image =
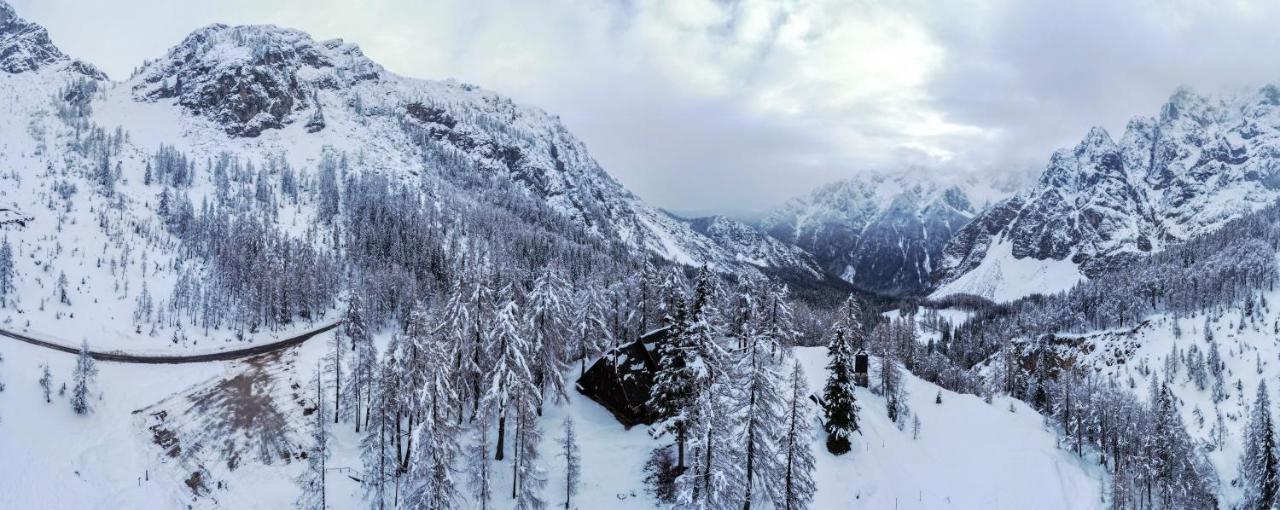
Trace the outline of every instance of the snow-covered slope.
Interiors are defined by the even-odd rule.
[[[942,287],[936,294],[963,292],[1007,299],[1024,295],[1026,290],[999,293],[1003,284],[989,285],[986,277],[965,278],[968,272],[990,270],[989,258],[1027,260],[1026,264],[1043,266],[1030,272],[1071,274],[1058,268],[1066,260],[1086,275],[1095,275],[1135,254],[1150,252],[1219,227],[1227,221],[1272,203],[1280,194],[1280,175],[1276,171],[1280,150],[1280,89],[1268,86],[1254,92],[1214,100],[1184,88],[1177,90],[1157,117],[1138,117],[1130,121],[1118,141],[1101,128],[1094,128],[1075,148],[1056,151],[1035,188],[987,209],[957,233],[945,249],[936,276]],[[1067,289],[1077,281],[1074,275],[1040,285],[1037,292],[1052,292]],[[998,277],[1019,278],[1028,271]],[[1011,252],[1006,255],[999,247],[1007,245]]]
[[[0,472],[6,481],[5,504],[17,508],[279,508],[291,505],[300,490],[293,482],[305,464],[296,457],[308,416],[299,401],[313,370],[326,348],[324,336],[267,362],[233,362],[169,367],[102,363],[93,399],[95,413],[76,416],[55,389],[69,377],[75,357],[20,343],[0,342],[6,388],[0,395]],[[815,508],[895,508],[1098,509],[1099,473],[1059,447],[1040,416],[1023,404],[999,399],[989,405],[976,396],[955,394],[908,375],[909,406],[922,422],[920,438],[894,425],[885,415],[883,399],[860,389],[862,434],[853,440],[854,450],[841,458],[826,454],[822,432],[815,421],[812,447],[817,459]],[[572,391],[568,404],[548,406],[540,421],[547,502],[562,502],[563,460],[553,455],[562,420],[573,416],[582,442],[583,487],[575,500],[579,508],[654,508],[660,505],[639,484],[649,451],[662,444],[641,427],[625,429],[596,403]],[[328,498],[334,508],[361,508],[363,487],[346,476],[359,470],[358,436],[345,424],[336,427]],[[795,354],[805,368],[812,391],[822,388],[826,358],[824,348],[797,348]],[[41,363],[49,363],[54,379],[53,403],[44,403],[38,384]],[[510,460],[494,463],[494,489],[510,487]],[[509,491],[495,490],[495,504],[502,509],[509,500]],[[233,427],[227,434],[209,435],[210,428]],[[257,427],[271,427],[271,435],[257,434]],[[933,403],[940,390],[944,403]]]
[[[163,57],[144,66],[134,77],[109,93],[102,121],[110,126],[118,122],[131,132],[163,129],[149,143],[173,143],[171,127],[179,127],[183,140],[195,149],[236,148],[246,154],[279,152],[300,163],[315,159],[324,146],[359,152],[369,166],[402,175],[431,174],[438,158],[463,158],[475,165],[475,171],[507,178],[595,235],[648,249],[669,260],[690,265],[708,264],[727,270],[740,266],[733,254],[643,202],[610,176],[593,160],[584,144],[567,131],[557,117],[474,86],[450,81],[438,82],[396,76],[363,55],[356,45],[339,40],[314,41],[304,32],[270,26],[241,26],[211,25],[193,33]],[[132,111],[151,110],[176,122],[156,122],[152,116],[145,127],[131,125]]]
[[[1259,382],[1267,381],[1273,403],[1276,396],[1276,381],[1280,376],[1280,345],[1274,332],[1280,321],[1280,311],[1270,304],[1280,298],[1280,292],[1267,292],[1250,298],[1252,313],[1246,314],[1244,306],[1234,306],[1220,311],[1182,316],[1163,314],[1151,317],[1136,326],[1082,334],[1056,335],[1056,340],[1047,347],[1060,357],[1105,379],[1113,377],[1141,399],[1147,399],[1152,386],[1167,382],[1177,401],[1186,429],[1206,453],[1221,482],[1217,488],[1224,507],[1229,507],[1242,499],[1242,487],[1232,481],[1238,479],[1245,430]],[[1213,347],[1211,337],[1222,365],[1222,392],[1218,401],[1214,399],[1214,379],[1211,363]]]
[[[189,199],[196,208],[215,194],[214,162],[232,160],[246,169],[231,181],[283,189],[280,167],[289,166],[312,191],[317,168],[326,156],[349,159],[352,172],[383,175],[437,199],[444,188],[481,208],[499,208],[516,199],[530,203],[539,216],[532,227],[558,228],[554,235],[578,238],[607,254],[649,252],[683,265],[708,265],[721,272],[758,271],[761,265],[794,264],[793,274],[814,274],[802,257],[756,258],[726,246],[641,200],[608,175],[555,116],[471,85],[400,77],[364,56],[357,46],[339,40],[315,41],[303,32],[271,26],[209,26],[195,31],[159,59],[146,62],[125,82],[115,82],[57,50],[40,26],[22,20],[0,0],[0,51],[5,63],[0,80],[0,155],[6,166],[0,177],[0,220],[15,251],[17,291],[0,310],[0,325],[35,332],[106,330],[94,348],[116,347],[140,337],[176,337],[173,347],[188,347],[178,331],[135,329],[130,317],[164,305],[178,282],[177,266],[197,264],[182,255],[157,212],[162,191]],[[161,147],[190,163],[191,183],[170,187],[146,182],[148,169],[158,166]],[[316,214],[315,203],[281,201],[270,216],[288,233],[302,239]],[[241,332],[215,332],[208,336],[242,337]]]
[[[824,185],[807,195],[793,199],[768,215],[762,223],[764,229],[778,239],[798,245],[813,254],[825,269],[862,288],[882,293],[913,295],[927,290],[931,284],[930,277],[945,243],[994,197],[1002,197],[1000,193],[974,183],[932,174],[925,170],[918,169],[896,173],[863,173],[857,177]]]

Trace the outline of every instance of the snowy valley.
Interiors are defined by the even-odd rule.
[[[860,173],[784,202],[755,223],[718,215],[686,219],[651,204],[610,175],[558,116],[467,83],[417,79],[393,73],[350,42],[271,25],[205,25],[124,76],[112,76],[56,47],[47,30],[0,2],[0,506],[16,508],[737,509],[1152,509],[1269,508],[1280,503],[1280,463],[1274,421],[1280,373],[1280,90],[1271,85],[1217,98],[1178,88],[1156,117],[1135,117],[1118,139],[1096,127],[1075,147],[1054,152],[1036,182],[1026,187],[920,169]]]

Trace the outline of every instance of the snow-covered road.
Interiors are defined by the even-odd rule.
[[[341,321],[331,323],[317,329],[275,342],[238,349],[187,355],[146,355],[117,352],[102,352],[90,350],[90,355],[94,360],[127,363],[156,364],[174,364],[237,360],[286,348],[300,344],[317,335],[335,329]],[[79,352],[78,348],[25,335],[18,333],[0,329],[0,336],[59,351],[75,354]]]

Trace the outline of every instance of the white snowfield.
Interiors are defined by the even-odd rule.
[[[70,377],[74,356],[20,343],[0,341],[0,378],[8,387],[0,396],[0,496],[6,508],[84,509],[289,508],[300,491],[294,481],[304,467],[302,461],[263,463],[253,457],[253,437],[232,434],[243,455],[233,470],[215,442],[193,455],[207,470],[202,479],[208,493],[196,498],[188,485],[195,461],[170,456],[156,441],[154,413],[165,409],[164,428],[178,431],[180,444],[220,414],[192,412],[191,397],[253,368],[241,361],[177,366],[100,363],[92,415],[77,416],[56,389]],[[1021,403],[999,399],[988,405],[977,397],[942,391],[943,404],[934,404],[938,387],[908,375],[909,406],[922,422],[921,437],[913,440],[910,426],[901,431],[885,417],[884,400],[863,389],[858,392],[862,430],[851,453],[838,458],[827,453],[818,422],[813,424],[818,490],[813,508],[899,509],[1099,509],[1100,471],[1059,448],[1040,416]],[[643,465],[650,451],[666,441],[653,438],[645,426],[626,430],[599,405],[572,391],[566,405],[549,405],[540,423],[543,433],[541,464],[548,478],[545,493],[549,506],[563,505],[563,460],[555,456],[562,419],[572,415],[577,425],[582,448],[583,484],[574,506],[584,509],[644,509],[661,507],[642,487]],[[287,419],[281,434],[294,449],[305,439],[302,407],[292,400],[291,382],[308,381],[325,349],[326,334],[280,356],[288,370],[269,370],[275,379],[253,383],[252,395],[269,395]],[[365,508],[360,485],[346,475],[359,476],[358,439],[349,423],[336,426],[328,496],[333,508]],[[794,355],[803,363],[813,391],[821,391],[826,360],[825,348],[797,348]],[[510,460],[494,464],[494,509],[510,504]],[[48,363],[54,376],[53,404],[45,404],[38,385],[41,363]],[[469,441],[471,429],[461,435]]]
[[[1029,257],[1019,259],[1013,256],[1011,242],[1003,240],[990,248],[986,256],[976,268],[934,290],[929,297],[936,299],[958,294],[969,294],[984,297],[996,302],[1009,302],[1033,294],[1052,294],[1068,290],[1086,278],[1077,265],[1068,259],[1060,260],[1047,259],[1041,260]]]

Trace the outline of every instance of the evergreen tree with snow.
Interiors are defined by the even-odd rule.
[[[366,495],[374,508],[382,509],[386,507],[389,496],[388,486],[392,486],[391,497],[393,506],[398,499],[398,469],[399,460],[394,453],[394,424],[397,393],[394,389],[401,383],[397,378],[396,369],[397,363],[393,358],[394,352],[389,350],[386,359],[379,367],[378,374],[371,386],[371,396],[369,404],[370,426],[366,427],[360,443],[360,451],[364,469],[362,480]]]
[[[689,327],[683,297],[678,295],[674,297],[672,314],[667,316],[668,337],[657,345],[658,367],[648,404],[659,417],[659,428],[674,435],[677,448],[677,471],[684,471],[687,436],[688,413],[695,397],[698,374],[690,359],[694,354],[686,331]]]
[[[465,412],[464,407],[470,404],[472,416],[477,412],[483,368],[484,352],[487,332],[472,315],[478,311],[472,305],[471,296],[461,278],[453,282],[436,319],[438,330],[449,345],[448,354],[453,361],[456,378],[454,384],[459,414]],[[425,337],[431,333],[430,315],[424,307],[420,307],[411,314],[409,325],[412,338]]]
[[[774,506],[781,510],[804,510],[812,503],[816,490],[816,484],[813,477],[815,470],[815,460],[811,447],[811,425],[812,413],[808,397],[809,393],[805,375],[799,361],[794,361],[786,383],[786,399],[784,406],[783,429],[779,445],[781,461],[781,473],[774,482],[779,485],[774,498]]]
[[[568,286],[556,272],[548,269],[543,271],[533,283],[532,288],[525,298],[525,321],[529,326],[530,336],[529,341],[533,350],[532,366],[534,382],[544,400],[549,391],[555,402],[560,403],[567,400],[563,375],[566,359],[564,350],[570,328],[566,325],[567,309],[564,301]],[[537,411],[541,415],[541,406]]]
[[[0,308],[4,308],[7,296],[14,290],[14,257],[12,247],[7,236],[0,243]]]
[[[542,436],[538,423],[536,410],[541,400],[539,394],[525,390],[518,393],[514,403],[514,411],[516,419],[516,430],[514,436],[514,458],[512,464],[512,496],[515,502],[514,509],[519,510],[540,510],[546,507],[542,493],[546,483],[545,473],[538,463],[539,454],[539,446]]]
[[[481,403],[497,417],[497,439],[494,459],[501,461],[505,456],[505,445],[508,411],[515,403],[540,403],[527,396],[540,394],[534,383],[532,370],[529,365],[528,358],[531,348],[525,336],[519,307],[513,299],[507,299],[499,307],[492,323],[490,336],[492,347],[493,364],[488,377],[487,389]]]
[[[1240,470],[1245,497],[1243,508],[1254,509],[1272,509],[1277,502],[1277,493],[1280,489],[1280,462],[1277,458],[1276,430],[1273,423],[1266,384],[1264,380],[1258,385],[1257,395],[1244,436],[1244,450],[1241,461]]]
[[[468,481],[472,503],[482,510],[488,510],[493,497],[492,490],[492,475],[486,427],[480,426],[475,428],[472,442],[468,449]]]
[[[65,272],[60,272],[56,285],[55,293],[58,298],[60,303],[64,305],[70,306],[71,302],[69,298],[68,289],[69,282],[66,276]]]
[[[882,388],[881,388],[886,400],[886,411],[889,419],[895,423],[899,423],[900,418],[908,414],[906,400],[907,394],[903,380],[902,370],[894,356],[881,357]]]
[[[572,508],[572,499],[578,492],[581,474],[581,454],[574,422],[571,416],[567,416],[563,422],[563,430],[559,442],[562,449],[560,454],[565,460],[565,510]]]
[[[603,308],[604,298],[595,285],[589,285],[579,295],[575,308],[576,312],[575,325],[572,329],[575,339],[573,343],[574,351],[573,356],[578,358],[580,369],[580,376],[585,373],[587,362],[599,355],[614,342],[612,332],[606,322],[606,313]]]
[[[46,400],[46,403],[51,403],[51,392],[52,378],[49,367],[46,363],[41,365],[42,374],[39,380],[43,395]]]
[[[834,336],[828,347],[828,361],[827,368],[828,376],[823,395],[824,407],[824,428],[828,434],[827,447],[832,454],[841,455],[850,451],[851,447],[850,440],[859,427],[857,414],[859,410],[855,397],[855,386],[853,378],[854,359],[843,329],[837,329]]]
[[[682,508],[709,509],[726,508],[740,504],[745,490],[745,465],[737,435],[732,432],[742,418],[738,405],[742,401],[732,374],[717,370],[705,382],[705,388],[695,393],[696,398],[688,422],[690,462],[687,470],[676,479],[675,494],[677,505]]]
[[[704,267],[700,272],[692,301],[686,309],[683,296],[678,293],[672,296],[669,301],[668,338],[658,345],[658,370],[655,376],[649,404],[659,417],[658,429],[674,435],[677,447],[677,471],[683,471],[686,466],[686,450],[694,422],[700,418],[699,406],[706,402],[711,391],[713,378],[727,367],[725,351],[718,343],[718,329],[710,320],[718,315],[712,298],[713,288],[709,272]]]
[[[784,421],[782,393],[776,384],[781,378],[776,369],[767,344],[774,344],[765,335],[751,333],[747,339],[748,345],[747,351],[742,358],[743,365],[738,372],[745,380],[745,401],[742,408],[745,418],[738,443],[744,450],[745,462],[744,466],[745,481],[744,510],[749,510],[753,499],[762,496],[772,500],[776,498],[777,481],[781,476],[782,468],[779,464],[777,439],[780,433],[779,428]]]
[[[377,354],[374,347],[372,337],[365,321],[360,297],[353,295],[348,301],[348,308],[344,316],[343,330],[353,350],[353,356],[350,366],[350,371],[343,393],[348,406],[343,413],[353,418],[356,433],[360,433],[362,422],[366,420],[367,410],[361,410],[365,400],[369,399],[370,393],[369,388],[374,378],[377,365]]]
[[[73,411],[77,414],[86,414],[91,411],[91,406],[89,396],[93,382],[97,373],[96,365],[90,354],[87,340],[83,340],[79,352],[76,364],[73,373],[73,389],[71,404]]]
[[[1209,322],[1206,318],[1206,336],[1209,347],[1209,350],[1206,362],[1207,364],[1211,381],[1212,398],[1215,403],[1224,401],[1227,395],[1225,387],[1224,366],[1219,350],[1217,342],[1213,340]]]
[[[319,179],[317,203],[317,218],[327,223],[331,222],[339,213],[340,195],[337,172],[338,164],[331,152],[325,152],[319,165]]]
[[[865,329],[862,308],[858,300],[851,294],[841,305],[836,313],[835,321],[832,326],[832,330],[843,330],[850,347],[850,353],[865,347]]]
[[[323,370],[317,365],[315,379],[315,407],[311,415],[311,445],[307,453],[307,464],[298,482],[301,492],[298,502],[299,507],[306,510],[323,510],[327,509],[326,490],[327,463],[331,454],[329,447],[330,435],[327,416],[328,412],[324,391]]]
[[[450,411],[455,408],[456,395],[453,389],[454,380],[448,346],[441,340],[433,340],[426,343],[422,363],[427,365],[425,380],[418,389],[417,401],[421,403],[423,417],[416,433],[418,449],[411,471],[414,488],[408,499],[410,506],[417,508],[455,508],[460,495],[453,478],[455,460],[458,455],[457,421],[450,418]]]
[[[344,347],[342,339],[344,335],[339,333],[334,333],[330,335],[328,351],[323,359],[324,372],[331,374],[334,388],[334,398],[333,423],[339,423],[342,416],[341,397],[341,391],[343,387],[343,361],[347,355],[347,351]]]

